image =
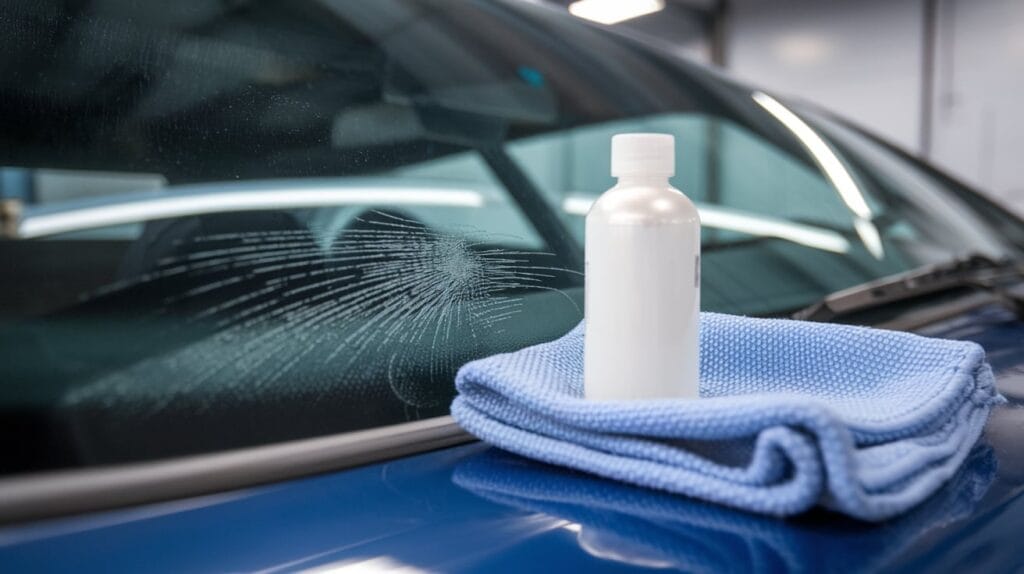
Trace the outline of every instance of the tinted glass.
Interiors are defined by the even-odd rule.
[[[613,183],[607,174],[608,137],[619,131],[652,130],[676,134],[681,153],[676,184],[699,202],[704,222],[704,301],[707,309],[758,314],[782,314],[835,289],[969,251],[1000,255],[1012,252],[972,209],[970,200],[877,145],[818,118],[801,117],[772,97],[734,85],[695,66],[526,3],[455,1],[132,2],[117,0],[72,3],[18,0],[0,8],[0,213],[4,213],[0,251],[0,424],[6,440],[0,462],[6,472],[149,459],[341,432],[445,414],[453,392],[453,374],[464,361],[557,337],[582,318],[582,217],[593,198]]]
[[[522,79],[530,55],[502,54],[500,46],[480,43],[488,28],[506,29],[501,14],[490,7],[458,3],[275,2],[228,4],[220,2],[146,3],[103,1],[69,6],[62,2],[17,2],[3,6],[0,90],[0,183],[7,213],[20,216],[0,243],[0,351],[3,367],[0,402],[5,446],[0,465],[9,471],[134,460],[214,450],[378,426],[448,413],[456,368],[471,359],[556,337],[581,319],[580,250],[496,145],[514,129],[530,129],[559,115],[555,91]]]
[[[760,98],[780,117],[765,113],[774,124],[759,132],[733,118],[698,110],[649,115],[577,127],[508,142],[509,152],[541,189],[579,241],[583,240],[584,218],[595,197],[615,183],[605,168],[610,151],[610,138],[614,133],[647,131],[675,134],[680,156],[672,183],[697,203],[702,218],[703,274],[702,304],[705,309],[755,315],[781,314],[800,308],[833,291],[922,265],[979,252],[997,259],[1017,253],[981,216],[930,174],[862,136],[814,113],[800,118],[778,100],[756,91],[742,93],[753,109]]]

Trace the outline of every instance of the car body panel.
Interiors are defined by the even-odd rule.
[[[0,571],[62,572],[72,570],[191,572],[324,570],[345,571],[628,571],[670,567],[686,570],[761,570],[1012,571],[1024,564],[1015,536],[1024,526],[1024,454],[1018,439],[1024,429],[1024,355],[1020,354],[1024,324],[1003,308],[988,307],[931,325],[922,334],[975,341],[984,346],[1009,403],[992,414],[978,455],[965,467],[966,479],[953,482],[909,515],[881,524],[860,523],[820,510],[787,520],[756,516],[683,498],[636,490],[639,507],[664,504],[676,517],[670,525],[643,523],[644,531],[629,510],[604,514],[584,506],[552,505],[550,500],[518,501],[472,492],[473,473],[492,458],[516,472],[501,477],[514,488],[574,479],[611,493],[622,487],[515,458],[478,442],[340,472],[222,494],[7,527],[0,530]],[[582,535],[596,526],[583,520],[603,520],[601,537]]]

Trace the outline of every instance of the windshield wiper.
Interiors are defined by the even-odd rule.
[[[971,255],[948,263],[928,265],[906,272],[872,281],[833,293],[793,314],[794,319],[814,321],[829,321],[841,316],[886,306],[898,302],[960,289],[975,289],[989,292],[1001,303],[1016,313],[1020,317],[1024,317],[1024,295],[1010,290],[1008,286],[1019,282],[1024,276],[1024,264],[1012,259],[995,260],[983,255]]]

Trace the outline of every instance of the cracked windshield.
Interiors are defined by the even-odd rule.
[[[448,414],[456,369],[469,360],[556,338],[582,320],[582,221],[595,197],[613,183],[608,171],[609,136],[626,130],[673,133],[680,149],[677,186],[697,202],[703,223],[704,309],[754,315],[784,315],[837,289],[964,253],[1006,254],[982,208],[969,205],[962,191],[848,127],[755,90],[728,83],[676,57],[554,18],[522,19],[528,4],[415,2],[316,2],[58,3],[15,0],[0,23],[0,230],[0,419],[9,438],[0,461],[3,473],[154,459],[351,431]]]

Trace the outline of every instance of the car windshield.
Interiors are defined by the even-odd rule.
[[[61,3],[14,0],[0,13],[0,263],[0,416],[5,434],[0,470],[6,473],[153,459],[350,431],[447,414],[456,369],[468,360],[556,338],[582,319],[582,220],[595,197],[614,183],[608,174],[609,137],[624,130],[673,133],[681,150],[674,184],[698,203],[703,224],[703,302],[707,310],[760,315],[781,315],[843,287],[971,252],[1003,257],[1019,252],[996,232],[995,219],[1018,229],[1019,223],[939,176],[845,126],[734,83],[691,63],[528,3],[445,1],[93,2]]]

